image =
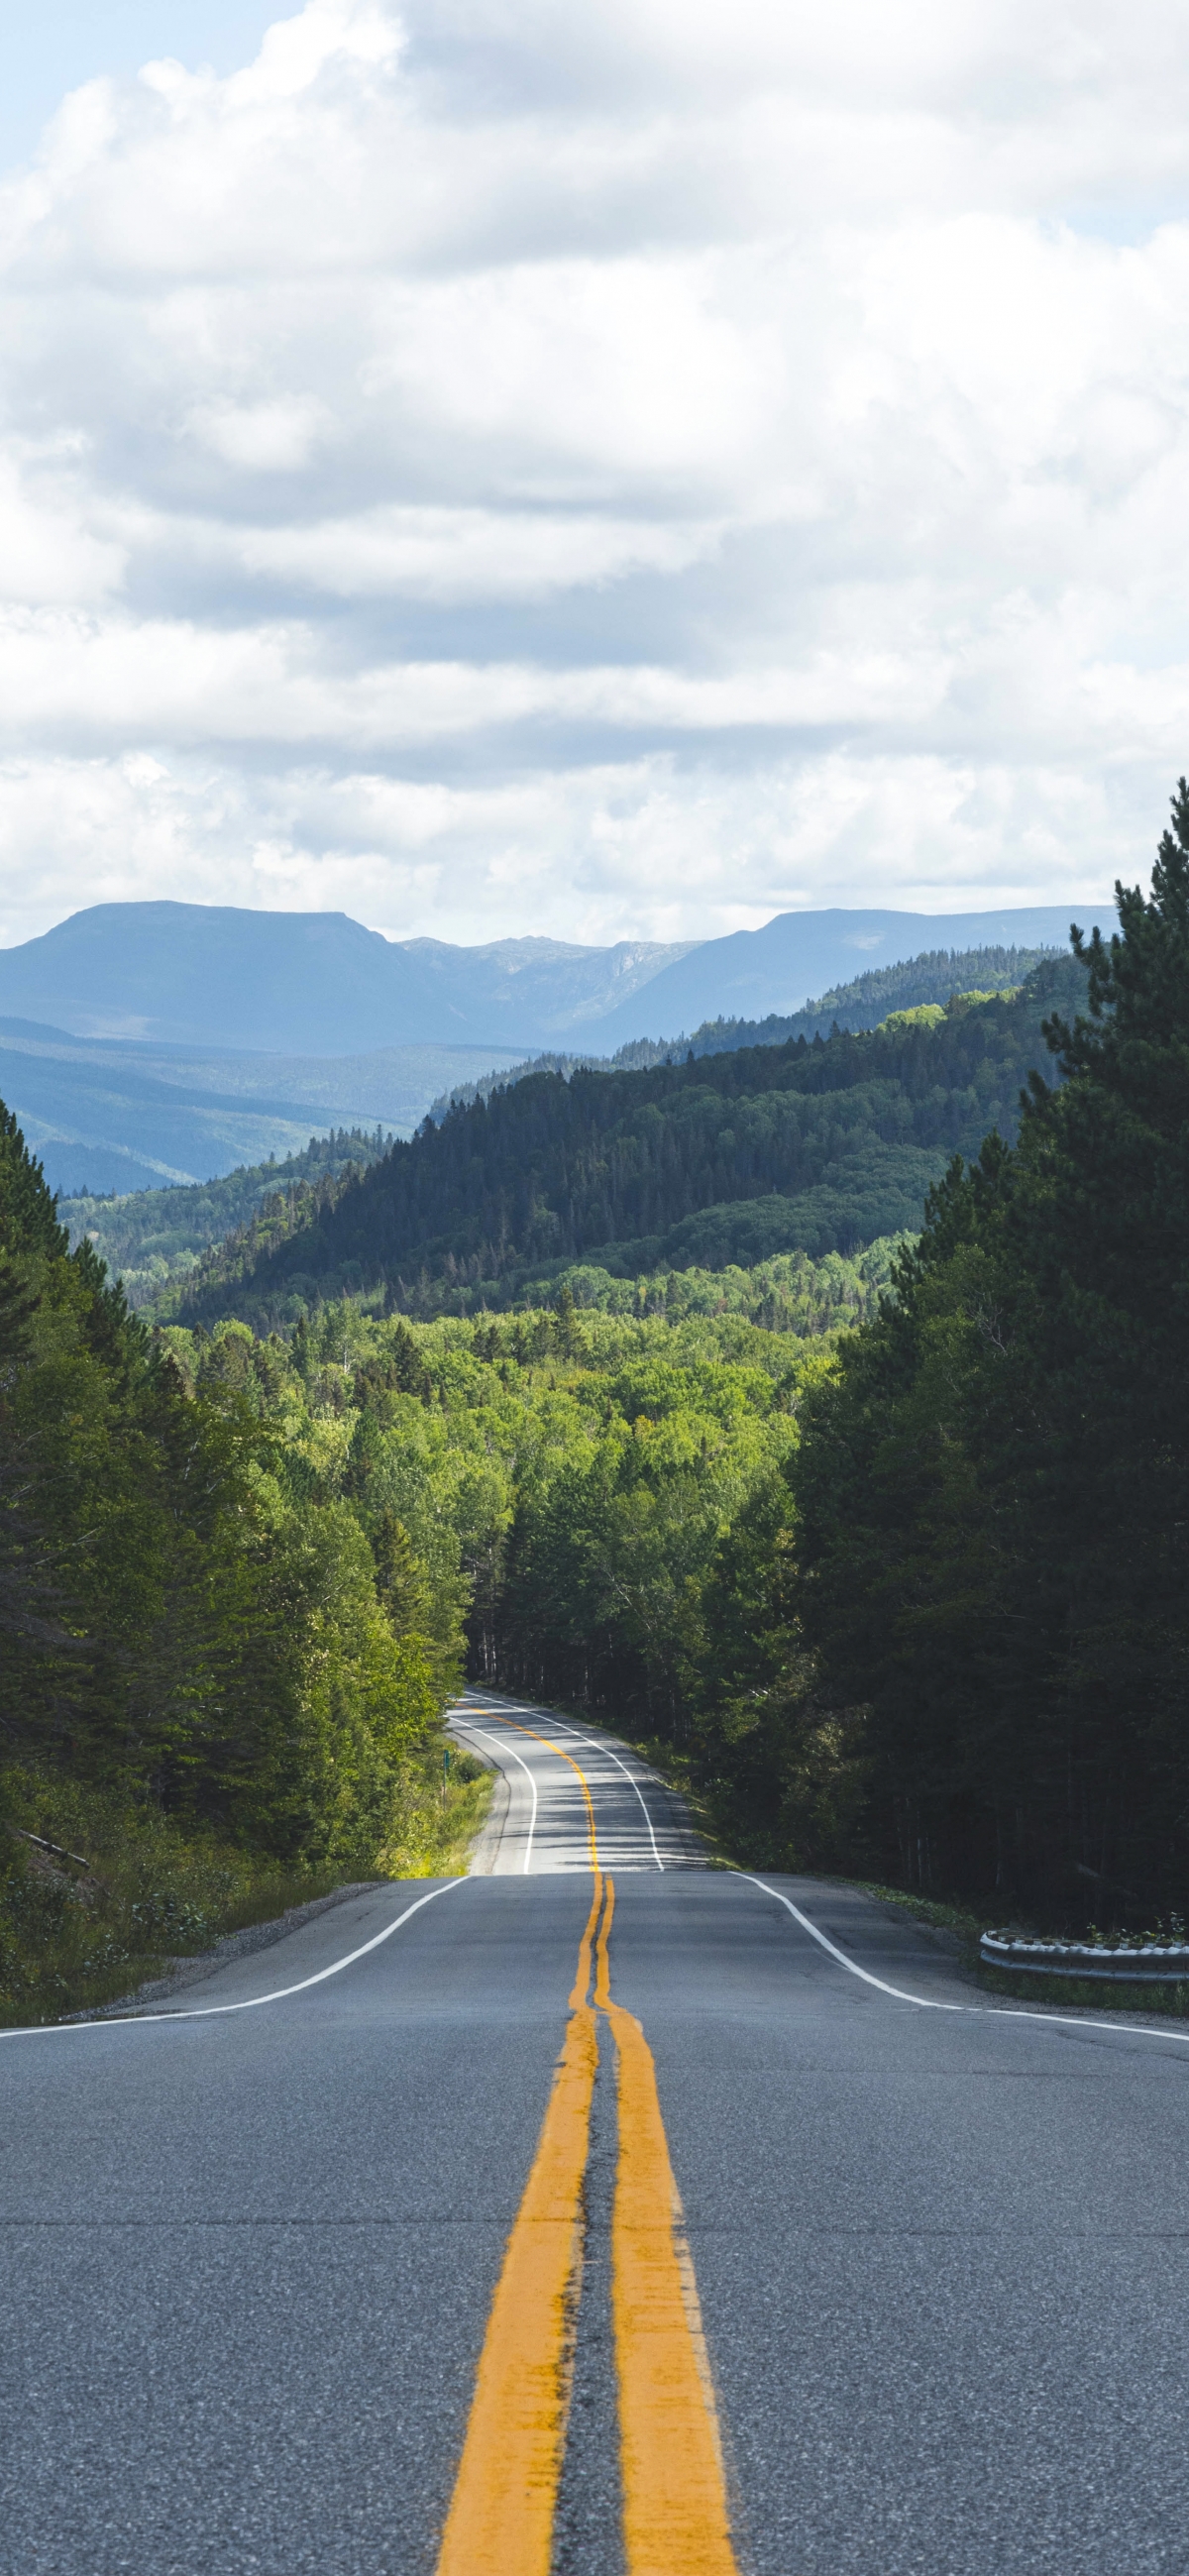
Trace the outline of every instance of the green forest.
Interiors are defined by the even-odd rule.
[[[1014,1151],[993,1135],[969,1168],[956,1164],[930,1198],[924,1234],[895,1270],[895,1299],[840,1347],[832,1380],[808,1404],[794,1480],[798,1618],[807,1649],[839,1701],[863,1703],[869,1808],[902,1878],[994,1890],[1052,1913],[1184,1908],[1189,1827],[1189,794],[1182,780],[1154,872],[1151,899],[1119,887],[1120,935],[1088,945],[1088,1010],[1047,1026],[1062,1085],[1031,1082]]]
[[[0,1120],[0,1797],[0,1995],[18,2013],[55,1992],[69,1999],[118,1989],[129,1959],[213,1930],[381,1866],[418,1866],[447,1847],[452,1812],[437,1793],[436,1721],[461,1671],[464,1588],[453,1560],[431,1545],[424,1562],[401,1532],[369,1523],[340,1472],[338,1414],[309,1409],[287,1354],[235,1326],[191,1355],[135,1318],[86,1239],[72,1252],[53,1201],[8,1112]],[[41,1844],[79,1857],[86,1872],[52,1866]]]
[[[238,1248],[186,1308],[151,1323],[131,1313],[87,1240],[72,1249],[11,1118],[0,1135],[0,1786],[9,1833],[0,1935],[9,2016],[117,1986],[128,1957],[279,1891],[447,1865],[480,1815],[482,1784],[442,1772],[441,1711],[462,1672],[608,1720],[686,1781],[728,1856],[767,1867],[852,1873],[1047,1925],[1149,1920],[1184,1908],[1189,1827],[1189,1468],[1189,791],[1181,784],[1148,895],[1119,888],[1120,933],[1032,973],[1019,995],[930,1006],[872,1032],[615,1075],[533,1078],[458,1111],[327,1196],[312,1225]],[[844,1242],[757,1243],[756,1208],[821,1205],[850,1160],[890,1223]],[[98,1898],[34,1868],[29,1835],[112,1861]],[[913,1169],[924,1215],[906,1226],[888,1175]]]

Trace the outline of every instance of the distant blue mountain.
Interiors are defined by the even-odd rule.
[[[14,1113],[53,1190],[127,1193],[177,1182],[206,1181],[238,1168],[302,1152],[311,1136],[352,1124],[409,1135],[444,1085],[489,1072],[498,1050],[457,1045],[386,1049],[359,1056],[296,1056],[88,1038],[15,1017],[0,1017],[0,1098]]]
[[[799,1011],[811,997],[875,967],[889,965],[928,951],[1005,947],[1067,946],[1071,920],[1083,927],[1117,928],[1113,904],[1076,904],[942,915],[890,911],[834,909],[780,914],[762,928],[709,941],[654,974],[643,991],[582,1026],[583,1042],[607,1053],[638,1037],[672,1038],[719,1017],[751,1020]]]
[[[785,1014],[865,970],[942,948],[1065,945],[1071,911],[1049,906],[941,916],[866,910],[783,914],[761,929],[687,947],[626,943],[602,950],[531,938],[466,949],[432,941],[391,942],[340,914],[281,914],[165,902],[94,906],[0,957],[0,1098],[16,1112],[53,1188],[130,1191],[178,1180],[203,1180],[303,1148],[309,1137],[346,1123],[410,1133],[438,1095],[527,1055],[559,1049],[606,1055],[642,1036],[672,1040],[708,1021]],[[1111,908],[1073,906],[1082,924],[1114,924]]]
[[[660,970],[688,953],[688,943],[622,942],[611,948],[585,948],[543,938],[513,939],[467,949],[431,940],[393,942],[338,913],[276,913],[162,901],[92,906],[21,946],[0,952],[0,1011],[91,1037],[129,1038],[306,1055],[340,1055],[413,1044],[459,1042],[519,1048],[548,1043],[574,1023],[612,1008]]]
[[[183,1089],[155,1078],[117,1048],[108,1063],[81,1060],[76,1044],[52,1031],[0,1020],[0,1100],[17,1115],[30,1150],[43,1162],[49,1184],[56,1190],[130,1191],[212,1176],[246,1163],[302,1150],[312,1131],[330,1123],[316,1107],[245,1094],[229,1096],[200,1087]]]

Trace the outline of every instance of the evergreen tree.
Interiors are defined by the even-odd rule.
[[[416,1554],[406,1526],[393,1511],[385,1509],[371,1537],[377,1592],[396,1637],[425,1632],[432,1616],[426,1570]]]
[[[921,1243],[899,1265],[897,1303],[845,1348],[838,1380],[811,1403],[796,1479],[801,1521],[801,1615],[837,1696],[870,1703],[876,1805],[887,1861],[925,1882],[998,1888],[1057,1914],[1084,1912],[1087,1888],[1130,1887],[1145,1906],[1182,1899],[1189,1856],[1189,1339],[1189,795],[1181,782],[1149,895],[1119,887],[1120,932],[1087,944],[1088,1009],[1047,1029],[1064,1081],[1030,1086],[1014,1151],[995,1139],[933,1194]]]

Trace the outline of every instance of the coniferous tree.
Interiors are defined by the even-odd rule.
[[[1182,1901],[1189,1864],[1189,1256],[1189,792],[1181,781],[1149,895],[1118,887],[1119,933],[1087,944],[1088,1008],[1047,1029],[1064,1081],[1031,1084],[1014,1150],[993,1138],[970,1169],[958,1164],[932,1198],[921,1243],[900,1264],[897,1301],[845,1351],[837,1382],[811,1401],[796,1477],[801,1527],[800,1613],[838,1696],[870,1703],[876,1801],[889,1860],[923,1882],[995,1886],[1058,1912],[1084,1911],[1087,1889],[1132,1889],[1136,1902]]]

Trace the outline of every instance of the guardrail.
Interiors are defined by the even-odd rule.
[[[979,1943],[980,1957],[985,1964],[1018,1972],[1120,1983],[1189,1981],[1189,1944],[1143,1944],[1109,1951],[1098,1945],[1069,1942],[1049,1942],[984,1932]]]

